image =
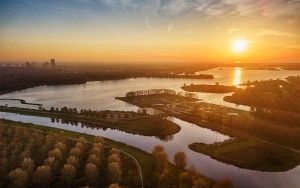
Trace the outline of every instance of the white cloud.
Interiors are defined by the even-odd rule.
[[[294,34],[287,32],[275,30],[267,29],[262,29],[254,33],[255,36],[278,36],[293,37],[300,37],[299,35]]]

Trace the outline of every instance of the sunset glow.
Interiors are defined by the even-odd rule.
[[[237,39],[239,40],[235,40],[232,45],[233,50],[237,53],[241,53],[245,51],[247,47],[248,43],[249,42],[244,39]]]
[[[0,60],[4,61],[25,60],[44,60],[54,57],[62,61],[91,61],[95,62],[110,61],[143,61],[204,62],[231,62],[236,61],[232,56],[240,53],[247,56],[243,62],[297,62],[300,58],[299,2],[293,1],[282,1],[278,0],[270,1],[191,1],[187,0],[177,1],[148,0],[142,1],[73,0],[69,1],[63,0],[55,0],[51,1],[39,0],[26,1],[22,0],[11,1],[5,0],[0,2]],[[251,49],[247,47],[247,40],[251,42]],[[243,35],[245,39],[238,38]],[[227,46],[233,45],[232,49]]]

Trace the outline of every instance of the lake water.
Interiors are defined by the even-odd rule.
[[[249,188],[258,187],[262,188],[267,187],[277,188],[294,187],[299,187],[300,183],[300,166],[285,172],[263,172],[243,169],[216,161],[205,155],[191,151],[187,145],[196,142],[211,143],[228,139],[228,136],[215,132],[175,118],[172,120],[181,126],[180,132],[164,140],[154,137],[150,137],[130,134],[122,131],[107,129],[104,130],[88,128],[80,125],[74,126],[58,123],[52,123],[50,118],[26,116],[15,114],[0,112],[0,118],[2,118],[60,128],[68,130],[106,137],[115,140],[126,143],[149,152],[151,152],[154,146],[158,144],[163,145],[168,154],[170,159],[172,159],[176,151],[183,151],[187,154],[189,165],[193,166],[204,174],[213,178],[228,178],[233,180],[236,186]],[[228,68],[218,69],[219,68],[200,72],[214,75],[216,79],[210,80],[168,79],[152,78],[144,78],[128,79],[116,81],[107,81],[91,82],[79,85],[57,86],[44,86],[32,88],[3,95],[0,98],[12,98],[25,99],[27,102],[40,103],[46,108],[55,107],[75,107],[79,109],[110,110],[122,110],[129,111],[138,109],[138,107],[113,99],[117,96],[124,96],[126,92],[145,89],[158,89],[162,88],[171,89],[178,91],[182,91],[180,88],[184,83],[189,84],[193,83],[198,84],[202,83],[211,84],[216,83],[230,85],[237,85],[248,80],[283,79],[289,76],[296,75],[300,75],[300,71],[279,71],[257,70],[247,70],[239,68]],[[199,98],[207,102],[248,110],[247,106],[238,106],[223,101],[223,97],[229,94],[217,94],[197,93]],[[15,102],[8,101],[0,101],[0,105],[21,106]],[[28,107],[28,105],[20,105],[23,107]]]

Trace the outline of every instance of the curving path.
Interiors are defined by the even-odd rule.
[[[139,175],[141,184],[141,188],[144,188],[143,178],[142,173],[141,167],[137,159],[132,155],[131,154],[119,149],[118,148],[119,151],[133,159],[136,163],[138,167]]]

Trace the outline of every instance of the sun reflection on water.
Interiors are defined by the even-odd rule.
[[[232,85],[239,86],[237,85],[241,84],[241,68],[239,67],[235,67],[234,70],[233,76],[233,80]]]

